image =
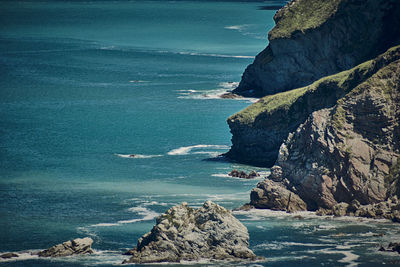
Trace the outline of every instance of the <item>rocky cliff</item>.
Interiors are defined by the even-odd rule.
[[[207,200],[203,206],[198,209],[194,209],[190,207],[185,203],[171,208],[164,214],[157,218],[157,223],[150,232],[141,237],[137,243],[137,247],[127,253],[131,258],[123,263],[147,263],[164,262],[197,261],[201,259],[237,261],[260,259],[248,248],[249,244],[249,237],[247,228],[226,209]]]
[[[339,99],[343,98],[347,94],[374,76],[375,80],[379,80],[377,73],[389,65],[400,59],[400,47],[394,47],[372,60],[363,63],[349,70],[330,76],[321,79],[308,86],[277,94],[264,97],[244,110],[228,118],[228,122],[232,135],[232,146],[227,156],[241,162],[262,166],[270,167],[274,164],[278,156],[278,152],[281,145],[288,136],[289,133],[293,132],[298,128],[300,124],[304,123],[311,113],[322,109],[334,107]]]
[[[277,186],[289,191],[305,203],[308,210],[320,209],[321,213],[336,213],[342,215],[349,214],[361,216],[393,218],[393,214],[399,214],[400,206],[397,200],[400,190],[399,178],[400,166],[400,45],[389,50],[374,60],[366,62],[353,69],[318,81],[309,87],[298,89],[302,94],[289,104],[288,110],[302,102],[305,109],[309,102],[303,102],[306,94],[316,102],[322,102],[321,92],[330,92],[324,96],[335,104],[315,109],[288,137],[280,147],[277,161],[268,180],[273,180]],[[270,190],[265,189],[265,180],[252,193],[251,204],[263,208],[270,208],[270,206],[259,204],[272,197]],[[289,210],[283,206],[274,205],[279,209]],[[329,85],[329,91],[324,91],[325,85]]]
[[[373,58],[395,44],[400,40],[400,0],[296,0],[288,3],[285,7],[278,11],[274,17],[276,25],[269,33],[269,46],[257,56],[252,64],[248,66],[237,89],[233,93],[245,96],[263,96],[305,86],[320,78],[349,69],[365,61]]]

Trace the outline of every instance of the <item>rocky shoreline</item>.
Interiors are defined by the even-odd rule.
[[[351,216],[388,219],[399,223],[400,170],[400,34],[391,26],[400,24],[400,1],[366,1],[362,2],[349,0],[322,1],[316,0],[296,0],[290,2],[275,15],[276,25],[269,34],[270,45],[257,56],[253,64],[247,68],[238,87],[233,93],[246,96],[252,95],[265,96],[254,104],[227,119],[232,135],[232,146],[226,156],[235,161],[257,166],[272,167],[270,176],[251,191],[251,201],[245,208],[271,209],[292,212],[304,210],[315,211],[320,215]],[[364,15],[353,16],[355,8]],[[365,36],[369,42],[362,41]]]

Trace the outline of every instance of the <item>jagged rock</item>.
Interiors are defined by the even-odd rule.
[[[250,179],[255,178],[260,176],[257,172],[253,171],[251,171],[248,175],[247,173],[243,171],[239,171],[235,169],[228,174],[228,175],[232,177],[242,178],[246,179]]]
[[[270,179],[276,182],[281,182],[283,180],[282,173],[282,168],[279,166],[273,166],[271,169],[271,173],[269,177],[269,179]]]
[[[256,255],[248,248],[249,244],[249,236],[246,227],[241,223],[226,209],[210,201],[206,201],[200,209],[192,209],[186,203],[173,207],[157,218],[157,223],[150,232],[141,237],[138,241],[137,247],[131,251],[133,256],[128,260],[123,263],[147,263],[164,262],[195,261],[200,259],[225,260],[253,260],[257,259]]]
[[[220,98],[227,99],[232,99],[243,98],[242,96],[232,93],[224,93],[226,94],[222,94],[220,97]]]
[[[389,242],[388,249],[388,250],[392,250],[391,251],[400,253],[400,243],[392,242],[390,244]]]
[[[257,184],[257,188],[255,188],[251,191],[250,198],[251,200],[250,205],[262,209],[266,209],[281,210],[291,212],[307,210],[307,206],[305,202],[295,193],[290,191],[282,185],[266,178],[265,180]]]
[[[57,257],[74,255],[87,254],[91,254],[94,252],[91,248],[93,241],[91,238],[87,237],[83,238],[78,238],[73,240],[67,241],[61,244],[56,245],[48,249],[39,252],[38,255],[40,257]]]
[[[5,253],[1,255],[0,254],[0,258],[7,259],[18,257],[19,257],[19,255],[15,253],[11,253],[11,252],[9,253]]]
[[[342,202],[337,204],[332,208],[332,212],[334,216],[345,216],[347,213],[347,211],[349,204]]]
[[[396,252],[400,253],[400,243],[394,242],[390,242],[386,250],[383,246],[380,246],[379,251],[386,252]]]
[[[340,99],[334,107],[314,112],[285,142],[281,147],[278,159],[276,164],[282,168],[283,176],[296,185],[297,193],[307,204],[309,208],[314,209],[321,207],[330,209],[338,203],[343,202],[350,203],[354,198],[363,205],[379,203],[386,200],[391,188],[397,188],[397,179],[387,179],[399,163],[400,153],[399,149],[400,139],[399,131],[400,115],[400,60],[396,60],[381,69]],[[356,211],[356,216],[376,217],[381,211],[365,206]],[[381,129],[387,129],[384,133]]]
[[[316,215],[320,216],[333,215],[333,211],[330,209],[326,209],[321,207],[316,211]]]
[[[374,57],[388,48],[397,44],[400,39],[400,2],[396,0],[366,0],[362,1],[352,0],[298,0],[291,1],[283,8],[278,11],[274,17],[276,25],[269,33],[269,44],[267,48],[257,55],[253,63],[246,68],[239,85],[233,92],[245,96],[263,96],[305,86],[322,77],[343,71]]]

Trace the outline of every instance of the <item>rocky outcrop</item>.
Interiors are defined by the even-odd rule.
[[[137,247],[128,252],[132,257],[123,263],[146,263],[165,262],[194,261],[202,259],[221,260],[254,260],[258,257],[248,248],[249,244],[249,236],[246,227],[241,223],[226,209],[210,201],[206,201],[203,206],[198,209],[191,208],[186,203],[173,207],[157,218],[157,223],[150,232],[141,237],[138,241]]]
[[[248,174],[244,171],[239,171],[235,169],[228,174],[228,175],[232,177],[234,177],[246,179],[252,179],[260,176],[257,172],[253,171],[249,172]]]
[[[67,241],[61,244],[59,244],[45,250],[39,252],[38,255],[40,257],[58,257],[75,255],[88,254],[92,254],[93,250],[91,248],[92,243],[93,245],[93,241],[91,238],[87,237],[85,238],[78,238],[73,240]]]
[[[239,86],[232,92],[235,94],[260,97],[305,86],[320,78],[351,68],[365,61],[375,57],[389,48],[397,44],[400,38],[400,2],[396,0],[332,0],[328,1],[318,0],[298,0],[290,2],[283,8],[278,11],[274,17],[276,25],[269,33],[269,44],[265,50],[258,54],[253,63],[246,68]]]
[[[379,251],[390,252],[396,252],[400,254],[400,243],[396,242],[393,242],[389,243],[387,248],[385,249],[382,245],[379,250]]]
[[[354,200],[350,203],[340,202],[331,208],[333,209],[319,208],[316,213],[318,215],[332,215],[340,217],[341,216],[353,216],[371,218],[387,219],[391,220],[395,222],[400,222],[400,204],[397,196],[393,196],[384,201],[377,203],[372,204],[362,205],[356,200]]]
[[[279,183],[267,179],[257,184],[259,185],[251,191],[250,199],[251,199],[250,205],[256,208],[278,210],[284,210],[289,212],[302,211],[307,209],[306,203],[295,193],[287,189],[286,187]]]
[[[331,92],[337,99],[335,105],[315,111],[292,133],[291,132],[285,142],[281,145],[276,163],[269,178],[279,182],[284,188],[298,195],[307,205],[308,210],[319,210],[319,214],[333,214],[338,216],[349,215],[378,218],[388,218],[397,221],[400,207],[398,202],[393,200],[399,194],[400,152],[400,60],[398,56],[400,47],[395,47],[373,61],[367,62],[348,72],[341,73],[335,78],[342,77],[340,81],[334,83]],[[308,90],[312,94],[319,93],[318,85],[315,90]],[[277,204],[276,208],[285,210],[281,204]],[[367,72],[373,73],[372,75],[362,76]],[[379,58],[383,59],[382,64],[378,64]],[[266,195],[270,190],[262,189]],[[322,81],[332,80],[331,76]],[[339,86],[345,89],[338,91]]]
[[[334,107],[339,99],[343,97],[358,86],[369,79],[384,67],[397,60],[400,59],[400,47],[394,47],[373,60],[361,64],[352,69],[321,79],[306,87],[295,89],[290,91],[264,97],[244,110],[230,117],[227,121],[231,130],[232,136],[232,146],[230,150],[226,155],[229,158],[239,162],[260,166],[270,167],[274,164],[278,156],[279,148],[290,132],[294,132],[300,125],[305,122],[312,112],[328,108]]]
[[[19,255],[15,253],[9,252],[11,253],[5,253],[0,255],[0,258],[5,259],[9,259],[19,257]]]

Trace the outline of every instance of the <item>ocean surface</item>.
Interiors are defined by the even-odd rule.
[[[207,160],[227,151],[230,145],[230,134],[226,118],[251,104],[254,99],[233,100],[219,99],[218,95],[236,87],[245,68],[268,43],[267,33],[273,26],[274,10],[258,10],[261,5],[282,5],[285,1],[254,2],[176,1],[0,1],[0,253],[17,252],[24,254],[17,260],[0,260],[0,266],[105,266],[118,265],[127,257],[120,254],[136,245],[137,239],[152,228],[157,216],[171,206],[185,201],[194,206],[200,206],[205,200],[212,200],[231,210],[249,201],[249,191],[262,179],[248,180],[230,178],[226,174],[234,168],[248,171],[257,170],[267,175],[269,170],[231,163]],[[386,266],[399,264],[400,254],[378,252],[378,247],[400,238],[400,226],[389,222],[352,218],[317,217],[311,213],[303,213],[299,216],[278,212],[258,210],[234,213],[249,229],[251,249],[258,255],[267,257],[267,261],[240,265],[255,266]],[[50,259],[39,259],[28,254],[74,238],[89,236],[94,239],[95,255]],[[203,262],[193,265],[211,265]]]

